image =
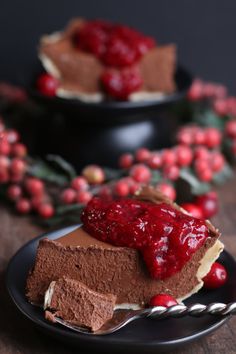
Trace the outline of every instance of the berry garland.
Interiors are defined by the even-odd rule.
[[[118,197],[126,197],[133,194],[144,184],[150,184],[159,189],[172,200],[183,201],[182,206],[196,217],[210,218],[218,211],[218,200],[216,192],[212,191],[215,185],[222,183],[233,174],[229,163],[233,163],[236,156],[236,98],[228,96],[225,86],[212,83],[206,83],[197,79],[192,85],[187,96],[187,101],[189,116],[191,123],[180,128],[176,135],[176,146],[158,151],[151,151],[143,147],[139,149],[133,154],[127,153],[120,156],[118,163],[119,169],[115,170],[94,165],[86,166],[79,176],[71,165],[60,157],[53,155],[47,156],[45,160],[34,159],[28,155],[26,146],[22,143],[18,132],[5,126],[3,117],[0,121],[0,190],[3,196],[11,202],[17,212],[21,214],[35,213],[49,224],[64,222],[77,222],[80,211],[93,195],[99,195],[107,198]],[[0,96],[11,102],[21,103],[28,99],[21,89],[0,83]],[[186,193],[188,188],[191,193]]]

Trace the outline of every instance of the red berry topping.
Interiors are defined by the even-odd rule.
[[[228,136],[232,138],[236,138],[236,120],[231,120],[227,122],[225,126],[225,131]]]
[[[201,208],[198,206],[192,203],[185,203],[180,206],[184,209],[190,214],[194,217],[200,219],[204,218],[203,217],[203,214]]]
[[[87,190],[89,187],[89,185],[87,181],[84,177],[80,176],[78,176],[73,179],[71,183],[71,187],[77,191]]]
[[[55,211],[53,205],[49,203],[44,203],[40,205],[37,209],[38,212],[41,217],[45,219],[51,218],[54,215]]]
[[[105,52],[103,56],[103,61],[107,66],[118,67],[123,67],[132,65],[138,58],[138,54],[134,47],[123,38],[122,37],[115,34],[111,37],[109,41]]]
[[[62,192],[61,197],[62,203],[67,204],[71,204],[75,202],[76,196],[77,195],[75,190],[71,188],[68,188],[66,189]]]
[[[168,198],[173,201],[176,199],[176,193],[175,188],[171,185],[167,183],[158,183],[160,184],[156,185],[156,188]]]
[[[156,204],[127,198],[118,200],[108,201],[96,197],[92,199],[82,213],[81,219],[84,225],[85,230],[98,239],[119,246],[134,248],[140,250],[143,256],[150,273],[154,278],[163,279],[172,275],[179,271],[190,258],[194,252],[202,246],[209,235],[209,231],[205,221],[196,219],[183,213],[164,203]]]
[[[121,155],[119,159],[119,166],[124,169],[127,169],[131,167],[133,163],[134,159],[132,154],[126,153],[122,155]]]
[[[151,172],[149,168],[146,165],[142,164],[137,164],[133,166],[130,171],[130,176],[137,182],[143,183],[147,183],[150,182],[151,178]]]
[[[141,148],[136,151],[135,156],[136,161],[140,162],[144,162],[148,160],[150,158],[151,154],[151,153],[148,149],[144,148]]]
[[[18,200],[16,204],[16,210],[21,214],[28,214],[30,212],[31,208],[31,204],[29,200],[25,198],[22,198]]]
[[[142,84],[142,80],[140,74],[138,70],[130,69],[125,69],[121,71],[107,70],[102,75],[101,80],[105,90],[109,95],[119,100],[126,100],[130,94],[136,91],[140,88]]]
[[[82,174],[84,176],[88,183],[93,184],[100,184],[104,182],[105,180],[105,175],[104,170],[100,167],[96,165],[88,165],[83,169]]]
[[[55,96],[59,83],[57,79],[51,75],[46,73],[42,74],[41,74],[37,80],[36,87],[37,85],[37,88],[43,95],[51,97]]]
[[[149,305],[153,307],[156,306],[160,306],[167,307],[167,308],[178,304],[178,303],[175,298],[168,294],[156,294],[158,295],[153,296],[150,301]]]
[[[22,195],[22,188],[18,185],[12,184],[14,185],[9,186],[7,190],[7,195],[10,200],[15,201],[19,199]]]
[[[224,266],[221,264],[217,262],[214,262],[212,266],[210,271],[203,279],[205,288],[209,289],[213,289],[218,288],[225,284],[227,280],[227,272]]]
[[[37,178],[27,178],[27,179],[25,183],[25,187],[28,193],[33,196],[41,196],[43,194],[44,190],[44,182]]]
[[[211,194],[211,192],[204,195],[196,197],[196,203],[200,208],[202,211],[204,218],[210,218],[215,215],[218,211],[219,208],[218,203],[218,197]]]

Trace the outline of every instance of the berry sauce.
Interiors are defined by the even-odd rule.
[[[163,203],[157,204],[136,200],[131,198],[108,201],[101,198],[95,197],[88,204],[84,210],[81,217],[85,230],[94,237],[100,240],[111,244],[117,246],[133,248],[140,251],[152,277],[156,279],[164,279],[180,271],[193,254],[203,245],[209,235],[209,230],[204,220],[200,220],[190,216],[186,215],[167,204]]]

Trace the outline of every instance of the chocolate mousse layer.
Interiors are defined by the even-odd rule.
[[[64,277],[51,283],[45,295],[45,300],[44,307],[46,311],[44,316],[50,321],[55,322],[55,317],[61,318],[67,322],[74,325],[86,327],[94,331],[98,330],[107,321],[112,318],[116,300],[116,296],[109,294],[101,294],[90,289],[82,283],[78,281]]]
[[[41,240],[38,247],[35,264],[28,277],[26,288],[26,296],[31,303],[39,304],[43,303],[45,292],[52,281],[56,281],[64,276],[77,281],[81,282],[94,291],[101,293],[109,293],[117,296],[116,304],[137,304],[141,306],[148,303],[151,297],[159,293],[167,293],[178,299],[182,299],[187,297],[201,288],[203,284],[201,279],[209,272],[211,265],[218,257],[219,253],[223,250],[223,245],[218,241],[219,233],[214,229],[212,229],[210,235],[202,247],[194,253],[192,257],[179,272],[170,277],[163,280],[156,280],[151,277],[139,252],[134,249],[122,247],[116,247],[106,243],[97,240],[86,233],[82,228],[79,228],[65,236],[53,241],[46,238]]]

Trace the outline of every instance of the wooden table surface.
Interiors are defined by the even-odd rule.
[[[61,354],[75,353],[79,351],[75,350],[54,340],[38,331],[32,324],[32,323],[21,315],[9,298],[5,288],[4,279],[4,273],[8,262],[11,257],[24,243],[40,234],[44,230],[32,224],[32,220],[27,217],[21,217],[14,215],[7,209],[0,205],[0,306],[0,354],[40,354],[38,353],[50,354],[54,353]],[[219,329],[209,336],[176,351],[175,354],[219,354],[224,353],[231,354],[236,353],[236,316],[233,317]],[[223,234],[222,239],[227,249],[236,257],[236,234],[235,230],[236,224],[236,177],[219,189],[221,204],[221,210],[217,216],[213,221],[216,227],[220,227]],[[85,354],[85,351],[80,350],[80,354]]]

